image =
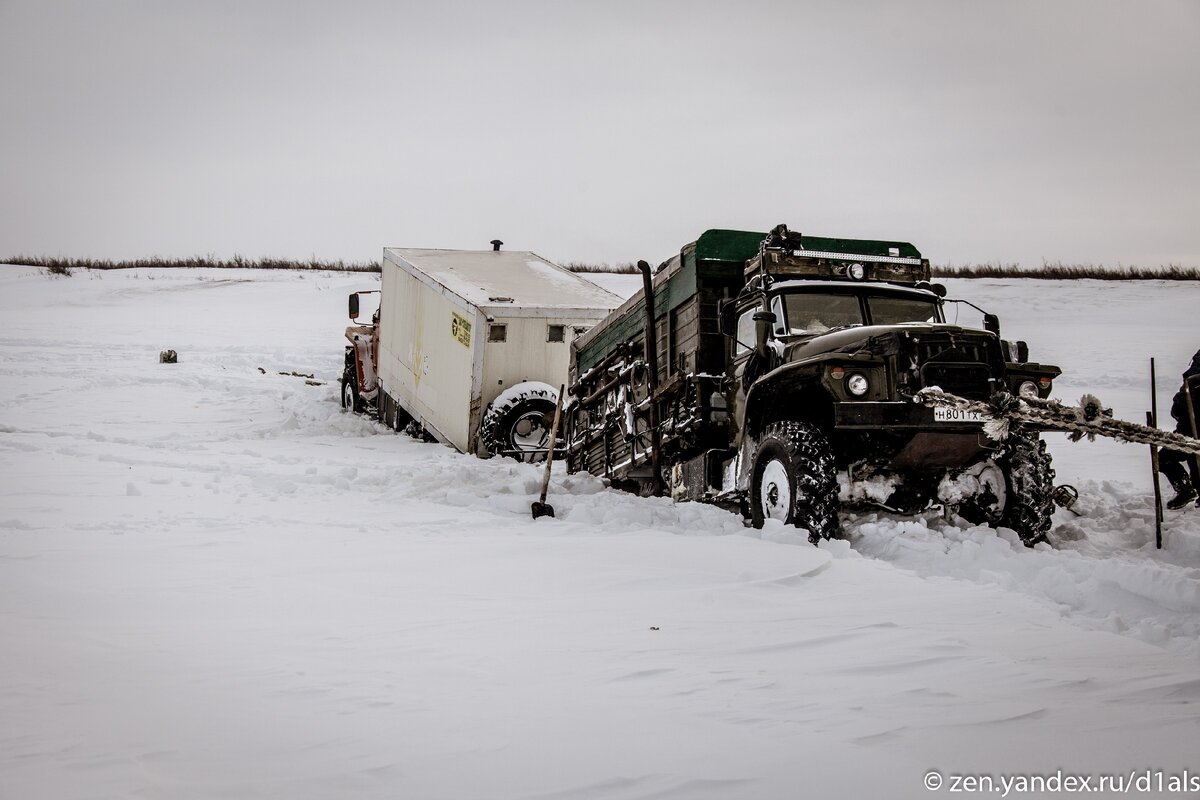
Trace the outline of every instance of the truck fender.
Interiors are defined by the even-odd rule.
[[[826,431],[832,429],[834,398],[826,386],[811,373],[820,366],[812,362],[795,362],[781,366],[754,382],[745,399],[737,485],[740,490],[747,489],[760,435],[765,426],[772,422],[787,420],[809,422]]]
[[[357,326],[346,329],[346,338],[350,341],[353,348],[355,367],[355,376],[359,394],[365,400],[373,400],[377,394],[378,382],[372,349],[374,330],[363,326]]]

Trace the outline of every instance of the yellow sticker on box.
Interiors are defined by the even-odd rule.
[[[465,318],[456,313],[452,312],[451,335],[459,342],[463,345],[469,347],[471,342],[471,322]]]

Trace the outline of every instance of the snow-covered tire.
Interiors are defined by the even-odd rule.
[[[759,439],[751,474],[750,497],[751,520],[756,527],[761,527],[766,518],[771,518],[809,530],[809,541],[836,537],[840,531],[838,491],[835,461],[830,443],[820,429],[811,424],[793,421],[785,421],[767,425]]]
[[[341,386],[341,406],[344,410],[356,412],[362,412],[364,405],[358,390],[356,382],[353,378],[348,378],[344,377]]]
[[[527,462],[544,461],[557,401],[557,392],[550,386],[535,382],[527,382],[513,387],[496,398],[486,411],[480,425],[479,439],[483,448],[492,455],[503,455]]]
[[[1052,524],[1054,481],[1055,473],[1051,466],[1051,458],[1038,434],[1013,429],[1009,436],[1001,463],[1007,483],[1008,494],[1004,511],[1000,524],[1016,531],[1025,545],[1031,547],[1040,542],[1044,542]]]
[[[958,478],[960,482],[969,478],[972,491],[953,506],[953,510],[960,516],[972,524],[996,527],[1002,521],[1008,499],[1008,481],[1007,471],[1002,465],[993,460],[988,460],[963,471]]]

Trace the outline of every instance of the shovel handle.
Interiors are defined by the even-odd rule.
[[[560,387],[551,431],[546,460],[546,466],[540,496],[540,503],[545,504],[549,484],[557,434],[561,416],[565,383]]]

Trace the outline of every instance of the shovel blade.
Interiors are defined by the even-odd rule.
[[[546,503],[534,501],[531,506],[533,519],[537,519],[544,516],[554,517],[555,513],[553,507]]]

